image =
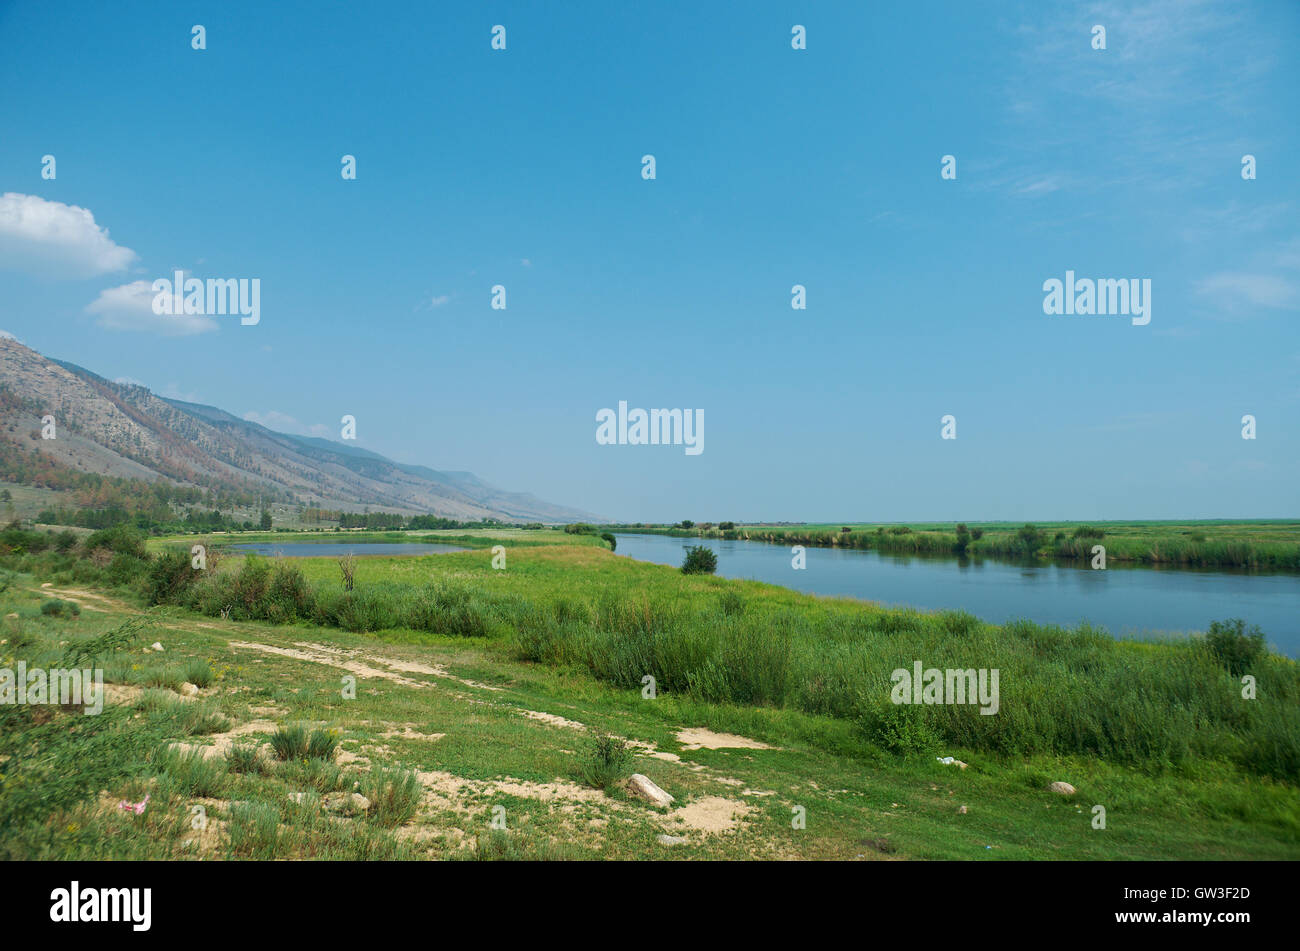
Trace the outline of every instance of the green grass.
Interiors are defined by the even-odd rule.
[[[318,621],[316,610],[343,601],[337,566],[328,558],[295,561],[303,582],[275,587],[276,565],[245,573],[243,559],[227,559],[210,585],[240,597],[245,617],[221,617],[217,598],[153,608],[147,631],[134,621],[146,603],[140,586],[73,616],[42,616],[40,584],[60,574],[19,574],[0,596],[0,614],[19,613],[24,637],[0,646],[0,667],[90,653],[131,695],[96,718],[60,708],[0,706],[0,856],[8,858],[692,858],[1207,859],[1300,857],[1297,664],[1256,650],[1223,627],[1214,643],[1120,643],[1086,628],[986,624],[966,614],[889,610],[616,558],[597,544],[509,548],[509,567],[497,572],[486,549],[427,557],[358,559],[355,596],[367,609]],[[889,672],[916,659],[928,666],[1001,668],[1001,712],[985,718],[972,708],[892,706]],[[741,811],[730,829],[710,833],[687,825],[683,846],[658,846],[678,809],[720,800]],[[602,790],[632,772],[644,773],[678,800],[666,814]],[[200,662],[214,672],[201,701],[141,686]],[[769,748],[687,749],[677,733],[688,726],[747,737]],[[358,791],[372,801],[365,813],[332,812],[325,802]],[[1257,677],[1259,700],[1243,701],[1234,668]],[[333,737],[333,757],[310,758],[312,736]],[[1071,782],[1079,794],[1066,799],[1045,790],[1054,779]],[[268,620],[266,605],[293,604],[293,619]],[[1107,809],[1107,829],[1092,828],[1092,806]],[[151,796],[141,816],[116,808]],[[794,808],[806,810],[807,828],[791,828]],[[948,754],[970,764],[965,770],[935,762]],[[195,806],[207,811],[204,831],[192,827]],[[357,677],[354,698],[340,688],[346,674]],[[647,673],[657,679],[653,700],[643,690]],[[259,752],[279,743],[284,761]],[[156,638],[167,648],[161,655],[144,650]]]

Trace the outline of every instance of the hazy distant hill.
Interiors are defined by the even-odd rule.
[[[143,386],[115,383],[73,364],[49,359],[12,339],[0,338],[0,385],[17,398],[0,423],[0,437],[28,450],[36,448],[61,464],[83,471],[150,480],[157,479],[250,489],[332,509],[359,510],[362,506],[468,520],[491,518],[513,521],[569,522],[599,520],[594,515],[488,485],[468,472],[440,472],[424,466],[398,464],[374,452],[323,439],[278,433],[217,408],[158,397]],[[56,440],[39,439],[41,415],[53,414],[58,427]]]

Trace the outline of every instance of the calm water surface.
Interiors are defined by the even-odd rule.
[[[846,596],[931,610],[960,609],[996,624],[1023,617],[1038,622],[1073,626],[1085,620],[1120,637],[1149,637],[1204,630],[1212,620],[1238,616],[1260,627],[1276,650],[1290,656],[1300,656],[1300,574],[1162,569],[1111,566],[1102,570],[1048,563],[1022,565],[1005,561],[895,555],[870,550],[806,548],[806,570],[792,569],[790,547],[757,542],[695,539],[653,535],[618,534],[617,555],[680,567],[686,548],[699,543],[718,552],[718,574],[724,577],[757,580],[820,595]]]

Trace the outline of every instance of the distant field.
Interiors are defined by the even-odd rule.
[[[0,494],[7,490],[12,498],[10,503],[0,501],[0,515],[5,523],[15,518],[22,520],[33,519],[43,509],[68,504],[67,500],[68,494],[50,489],[5,482],[0,482]]]

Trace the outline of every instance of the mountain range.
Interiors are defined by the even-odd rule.
[[[598,516],[490,485],[467,471],[446,471],[395,462],[375,452],[325,439],[277,432],[215,407],[160,397],[141,385],[111,381],[74,364],[48,358],[10,337],[0,335],[0,391],[7,391],[0,438],[29,451],[35,447],[59,466],[106,475],[263,493],[269,498],[345,511],[376,510],[433,515],[467,521],[491,518],[509,522],[550,522],[599,521]],[[41,438],[43,417],[54,416],[54,439]]]

